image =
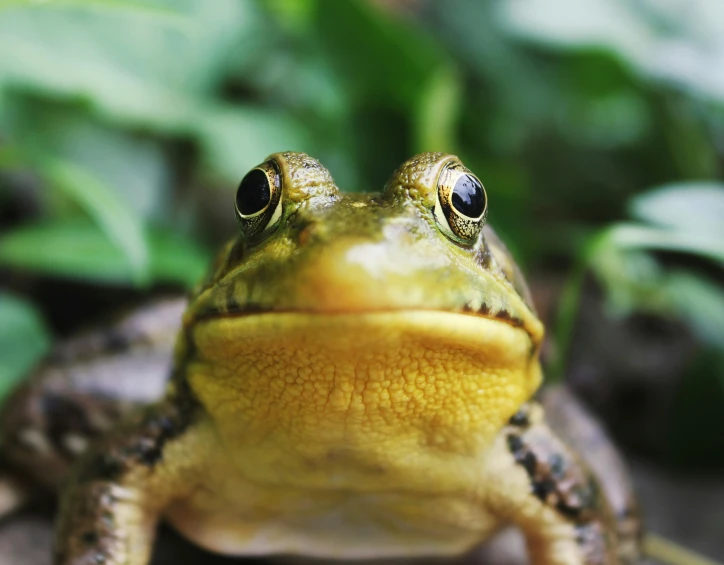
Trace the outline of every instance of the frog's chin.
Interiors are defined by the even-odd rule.
[[[541,378],[536,347],[524,329],[493,319],[458,313],[430,311],[394,311],[390,312],[328,314],[289,312],[206,319],[193,327],[187,377],[196,395],[223,429],[242,430],[249,442],[275,436],[275,444],[300,445],[347,446],[395,437],[398,445],[403,435],[411,445],[430,443],[455,451],[467,449],[459,441],[489,441],[519,407],[535,393]]]

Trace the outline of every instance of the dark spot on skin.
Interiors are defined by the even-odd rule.
[[[524,452],[515,460],[521,465],[522,465],[529,475],[533,475],[536,471],[537,466],[537,462],[536,458],[534,454],[530,452]]]
[[[531,492],[545,504],[555,508],[559,513],[576,523],[582,523],[595,518],[600,499],[597,487],[593,479],[584,469],[572,464],[567,454],[561,450],[563,446],[551,435],[545,434],[544,430],[532,428],[521,434],[509,434],[506,439],[509,449],[517,464],[524,468],[530,480]]]
[[[485,304],[483,304],[477,308],[473,308],[471,304],[465,304],[462,308],[463,313],[470,313],[479,314],[484,316],[488,315],[490,311],[489,307]]]
[[[511,320],[511,316],[509,312],[505,310],[500,310],[494,315],[499,319],[507,321]]]
[[[93,429],[86,417],[85,410],[80,406],[67,397],[56,394],[49,393],[44,395],[40,402],[42,411],[48,419],[49,423],[49,427],[61,426],[69,431],[84,433],[92,433]]]
[[[163,433],[170,435],[174,434],[178,426],[172,419],[166,416],[161,416],[157,421],[158,425]]]
[[[516,327],[520,327],[523,325],[523,321],[520,318],[512,316],[507,310],[499,310],[495,315],[496,318],[507,322]]]
[[[157,446],[151,446],[146,449],[143,448],[139,449],[139,458],[142,463],[147,466],[152,467],[162,459],[162,450]]]
[[[174,410],[172,414],[159,414],[151,410],[147,413],[146,418],[138,424],[136,437],[112,438],[104,445],[100,446],[102,453],[95,453],[82,469],[79,481],[84,482],[98,480],[115,481],[125,472],[139,464],[149,467],[155,466],[163,457],[163,451],[166,443],[184,433],[193,422],[198,404],[191,396],[187,386],[179,385],[177,397],[174,402]]]
[[[528,411],[521,409],[512,416],[509,421],[510,424],[517,427],[526,427],[530,424],[528,416]]]
[[[560,513],[566,517],[571,520],[576,520],[580,515],[580,510],[574,507],[570,507],[559,502],[556,506],[556,510]]]
[[[548,463],[552,477],[556,480],[560,480],[564,478],[565,472],[565,461],[563,457],[559,454],[554,454],[550,456]]]
[[[535,455],[529,450],[525,449],[525,445],[521,437],[516,435],[509,435],[507,439],[509,448],[513,455],[517,463],[524,467],[529,476],[534,476],[536,472],[537,461]]]
[[[133,446],[133,450],[141,463],[152,468],[163,458],[163,448],[167,442],[181,434],[187,428],[167,416],[162,415],[150,419],[146,422],[144,427],[148,433],[143,437]]]
[[[548,497],[555,491],[556,487],[555,483],[551,480],[543,480],[539,481],[534,481],[532,485],[533,492],[537,498],[544,502],[547,502]]]
[[[85,465],[83,466],[79,479],[82,482],[97,480],[105,480],[112,481],[118,478],[124,468],[124,463],[111,454],[97,454]]]
[[[98,433],[89,422],[86,412],[83,407],[76,403],[70,398],[56,394],[46,393],[40,400],[41,410],[45,417],[45,433],[57,451],[71,459],[75,454],[69,452],[63,441],[66,436],[75,435],[87,438],[97,437]]]
[[[524,445],[522,440],[520,436],[514,435],[508,435],[507,440],[508,446],[510,450],[517,459],[517,454],[522,451]]]
[[[81,534],[80,538],[83,543],[87,545],[95,545],[98,541],[98,535],[93,531],[87,531]]]
[[[187,382],[178,386],[178,395],[174,402],[176,410],[174,414],[157,414],[151,413],[142,426],[145,431],[144,436],[135,445],[140,462],[148,466],[154,466],[163,458],[163,450],[167,442],[176,438],[185,432],[192,423],[198,408],[198,403],[193,397]]]

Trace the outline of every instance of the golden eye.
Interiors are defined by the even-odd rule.
[[[458,162],[452,162],[445,167],[440,174],[437,185],[437,195],[434,214],[440,229],[453,240],[464,245],[472,245],[476,242],[485,222],[487,214],[487,197],[484,187],[478,178]]]
[[[253,169],[243,177],[237,190],[235,202],[236,215],[241,225],[242,233],[249,238],[260,235],[272,229],[278,224],[281,217],[282,208],[281,201],[282,177],[278,164],[273,160],[269,160]]]

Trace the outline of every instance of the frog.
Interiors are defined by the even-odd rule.
[[[522,531],[530,561],[536,565],[629,565],[639,561],[640,521],[625,464],[601,426],[570,393],[543,388],[540,352],[545,332],[524,279],[510,252],[488,222],[488,194],[481,180],[453,154],[425,152],[402,163],[379,193],[341,192],[322,163],[302,152],[273,153],[241,179],[232,206],[240,232],[221,248],[208,274],[187,299],[165,300],[59,345],[33,376],[10,396],[1,416],[4,485],[36,482],[60,491],[54,564],[148,565],[157,525],[162,519],[195,544],[218,553],[241,557],[287,555],[343,560],[440,557],[464,554],[510,524]]]

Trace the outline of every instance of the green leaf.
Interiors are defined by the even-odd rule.
[[[74,106],[26,99],[15,92],[9,99],[12,118],[0,125],[7,133],[13,144],[0,147],[0,167],[42,171],[43,159],[49,157],[73,164],[101,183],[116,196],[135,217],[142,221],[167,219],[174,182],[171,163],[162,140],[116,128],[92,118],[84,111]],[[45,199],[43,209],[53,216],[63,214],[63,206],[68,212],[67,197],[61,200],[47,194],[50,198]]]
[[[5,397],[9,391],[33,366],[48,351],[50,344],[50,338],[39,314],[31,304],[12,295],[4,292],[0,292],[0,360],[0,399]]]
[[[188,0],[176,4],[179,15],[189,23],[181,28],[169,26],[164,18],[146,17],[144,11],[88,9],[78,4],[56,8],[47,3],[39,7],[0,11],[0,53],[13,53],[12,57],[0,57],[0,85],[47,95],[55,99],[79,99],[104,116],[127,123],[154,127],[175,133],[187,133],[194,125],[201,110],[214,99],[218,85],[223,79],[229,54],[232,50],[247,58],[253,57],[258,20],[256,4],[232,0]],[[129,41],[129,29],[133,30],[133,39]],[[161,2],[146,5],[163,7]]]
[[[181,28],[190,25],[190,20],[182,14],[166,6],[137,0],[55,0],[51,3],[34,0],[0,0],[0,11],[13,8],[29,8],[37,10],[41,9],[78,8],[93,9],[101,11],[113,11],[135,16],[158,18],[159,23]]]
[[[720,241],[724,241],[724,184],[711,182],[691,182],[668,185],[635,197],[631,200],[629,208],[632,215],[646,222],[692,232]]]
[[[345,79],[351,92],[360,100],[391,106],[396,106],[404,110],[415,110],[420,91],[439,67],[450,64],[443,51],[423,28],[415,27],[411,22],[390,17],[371,3],[358,0],[319,0],[317,12],[317,32],[328,48],[329,55],[335,61],[338,73]]]
[[[679,232],[636,226],[619,226],[602,233],[587,250],[587,262],[605,287],[609,304],[617,313],[626,315],[633,311],[646,311],[668,316],[673,316],[685,322],[699,338],[703,342],[724,350],[724,289],[701,274],[683,270],[666,270],[647,249],[651,248],[670,250],[674,248],[680,251],[710,256],[712,249],[701,247],[705,240],[684,240]]]
[[[430,78],[427,86],[420,94],[418,110],[415,122],[416,152],[437,151],[456,153],[455,144],[456,133],[455,128],[460,111],[461,95],[462,89],[458,73],[451,67],[445,66],[438,69]]]
[[[719,262],[724,263],[724,239],[714,237],[707,233],[651,227],[635,224],[618,224],[611,228],[609,236],[613,244],[623,249],[647,249],[665,251],[672,251],[697,254]]]
[[[284,25],[293,30],[306,30],[311,22],[313,18],[316,5],[316,0],[266,0],[263,4],[265,8],[269,11]]]
[[[684,87],[698,94],[724,101],[724,73],[711,71],[724,68],[724,4],[719,0],[702,0],[694,7],[684,11],[681,2],[650,2],[644,3],[603,0],[509,0],[501,4],[502,20],[507,28],[521,38],[568,49],[575,48],[603,47],[614,52],[643,74]]]
[[[669,296],[679,315],[692,328],[699,339],[724,351],[724,289],[719,285],[713,283],[707,279],[684,271],[674,271],[667,276],[665,282],[665,291]]]
[[[282,151],[308,151],[309,142],[304,129],[292,118],[281,113],[262,108],[240,107],[219,107],[215,112],[209,113],[199,125],[199,136],[207,164],[224,179],[235,185],[248,170],[260,162],[271,153]]]
[[[185,237],[180,236],[173,231],[156,229],[149,232],[148,237],[151,253],[151,264],[152,280],[159,282],[171,282],[180,284],[187,288],[191,288],[199,282],[207,270],[211,260],[211,256],[207,250],[197,245]]]
[[[147,244],[144,239],[142,226],[139,220],[121,200],[107,187],[95,177],[76,165],[66,161],[46,159],[42,162],[43,175],[54,185],[79,204],[102,229],[110,241],[114,242],[127,258],[131,276],[136,283],[143,284],[148,280],[149,272]]]
[[[0,263],[14,268],[27,269],[51,276],[88,280],[104,283],[125,284],[139,284],[134,276],[127,256],[93,223],[80,221],[64,221],[23,226],[0,237]],[[149,249],[149,282],[171,282],[190,287],[202,277],[210,257],[205,251],[183,237],[161,230],[147,230],[144,234]]]

